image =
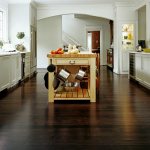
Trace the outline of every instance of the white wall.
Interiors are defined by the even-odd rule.
[[[4,41],[6,41],[7,43],[8,39],[8,5],[6,1],[2,0],[0,0],[0,11],[1,9],[4,13],[4,19],[5,17],[4,24]]]
[[[101,65],[106,65],[107,63],[106,54],[107,56],[106,49],[110,48],[110,28],[109,21],[108,19],[104,19],[99,17],[95,17],[82,15],[80,16],[79,14],[79,18],[73,16],[75,15],[71,14],[69,15],[63,15],[62,18],[62,30],[70,36],[79,43],[85,48],[87,49],[87,31],[86,29],[91,27],[94,28],[94,27],[97,28],[99,27],[99,31],[101,29],[100,33],[101,32],[103,32],[103,36],[101,37],[103,42],[102,41],[103,49],[101,49]],[[97,30],[96,28],[95,30]]]
[[[136,14],[135,14],[137,6],[138,7],[142,5],[143,5],[143,1],[141,0],[141,3],[137,2],[136,5],[137,4],[136,8],[132,7],[136,4],[135,3],[133,5],[130,1],[126,2],[121,2],[121,0],[119,5],[119,3],[114,6],[110,4],[106,4],[90,5],[72,5],[74,6],[66,5],[62,5],[52,6],[54,5],[48,6],[38,7],[37,14],[37,19],[39,19],[57,15],[68,14],[72,13],[75,14],[84,14],[96,16],[105,18],[109,19],[114,20],[114,72],[116,73],[120,73],[120,57],[121,35],[120,37],[121,30],[120,25],[123,21],[125,23],[134,22],[136,25]],[[150,46],[150,27],[149,29],[150,23],[150,0],[146,0],[144,0],[144,3],[147,1],[147,3],[146,7],[149,8],[145,11],[147,11],[146,16],[147,34],[147,42]]]
[[[17,32],[25,32],[25,37],[23,38],[24,44],[28,52],[29,50],[30,52],[30,24],[29,9],[30,4],[11,4],[9,5],[8,6],[9,10],[8,15],[9,13],[9,39],[11,43],[16,45],[16,44],[20,43],[20,41],[16,36]]]
[[[46,6],[40,7],[38,7],[37,12],[37,18],[38,20],[43,18],[47,18],[47,17],[59,15],[68,14],[72,13],[73,14],[85,14],[90,15],[97,16],[110,19],[113,20],[114,18],[114,16],[113,5],[108,3],[101,3],[103,4],[89,5],[85,5],[87,4],[81,5],[49,5],[45,7]]]
[[[57,49],[58,47],[62,47],[62,20],[61,16],[54,16],[56,17],[51,17],[44,19],[38,20],[37,25],[37,68],[46,68],[48,65],[48,61],[47,54],[53,49]]]
[[[136,31],[137,25],[137,19],[136,15],[135,6],[133,4],[129,3],[116,3],[115,10],[114,9],[115,14],[114,27],[114,72],[118,74],[126,74],[128,73],[127,69],[125,72],[124,69],[125,68],[129,67],[128,66],[129,61],[127,57],[128,57],[128,52],[122,51],[122,25],[125,24],[134,24],[134,40],[136,43],[137,39]],[[124,63],[123,60],[126,60]]]
[[[143,7],[138,10],[138,40],[146,40],[146,6]]]

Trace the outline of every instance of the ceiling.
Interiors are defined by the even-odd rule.
[[[93,4],[106,3],[121,2],[129,2],[134,1],[132,2],[142,1],[140,0],[7,0],[9,4],[10,3],[29,3],[30,1],[34,2],[38,5],[43,5],[58,4]]]

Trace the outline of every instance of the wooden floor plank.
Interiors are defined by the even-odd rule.
[[[0,150],[46,150],[50,149],[61,150],[124,150],[146,150],[150,148],[150,92],[136,83],[128,80],[128,75],[116,75],[105,67],[101,67],[101,75],[100,73],[101,80],[99,85],[96,101],[96,103],[89,103],[86,101],[57,101],[54,103],[48,104],[48,92],[43,83],[43,78],[47,70],[38,70],[37,76],[23,83],[17,88],[9,93],[0,93]]]

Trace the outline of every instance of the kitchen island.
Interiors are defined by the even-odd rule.
[[[49,64],[52,60],[52,65],[53,63],[56,67],[56,68],[55,72],[49,72],[48,79],[49,77],[48,84],[48,102],[52,103],[55,100],[90,100],[90,102],[96,102],[96,54],[92,53],[84,52],[85,53],[71,54],[66,54],[68,53],[60,54],[48,54],[47,56],[49,60]],[[79,83],[79,86],[77,87],[63,87],[61,91],[54,90],[53,82],[54,82],[55,75],[59,73],[61,69],[68,70],[70,75],[66,82],[74,82]],[[83,80],[78,80],[76,77],[76,75],[79,70],[84,70],[86,73]],[[81,88],[81,83],[87,85],[84,89],[83,85]]]

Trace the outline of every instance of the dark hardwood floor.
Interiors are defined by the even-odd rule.
[[[43,77],[45,73],[43,70],[39,70],[37,76],[31,79],[27,82],[5,96],[1,94],[0,101],[0,150],[81,150],[123,150],[137,150],[150,149],[150,92],[133,82],[130,82],[125,74],[121,76],[114,74],[102,66],[100,77],[100,85],[99,96],[96,103],[62,103],[48,104],[47,90],[44,85]]]

